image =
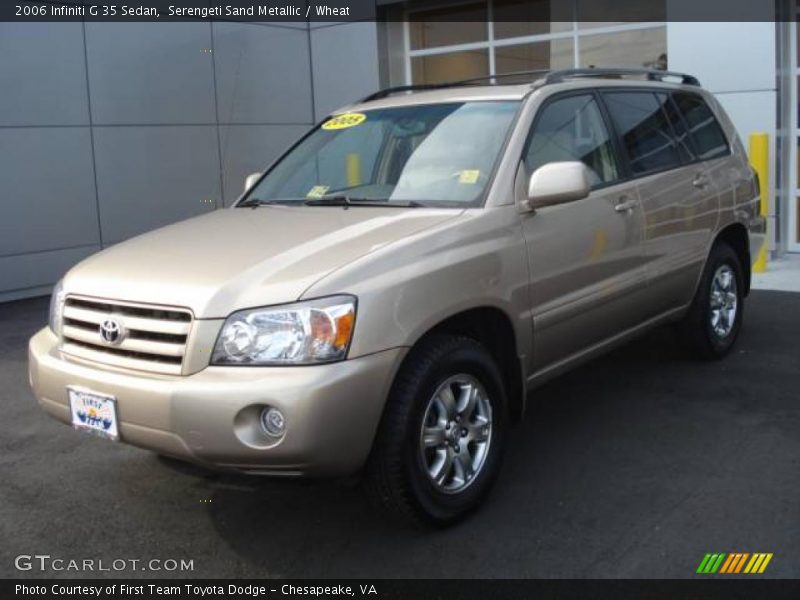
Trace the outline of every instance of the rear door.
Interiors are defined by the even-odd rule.
[[[603,91],[603,97],[622,144],[630,175],[636,183],[640,200],[643,223],[643,252],[647,267],[648,289],[646,308],[648,317],[655,317],[689,302],[707,251],[709,239],[717,224],[719,201],[714,175],[709,171],[707,162],[699,159],[686,121],[667,91],[643,89],[625,90]]]
[[[589,89],[550,97],[539,109],[523,153],[521,176],[526,182],[536,169],[550,162],[580,161],[587,165],[592,177],[593,190],[586,199],[538,209],[522,216],[531,273],[530,296],[534,327],[534,368],[539,371],[573,356],[638,324],[642,319],[641,296],[646,285],[641,252],[641,213],[635,184],[625,182],[616,146],[597,94]]]

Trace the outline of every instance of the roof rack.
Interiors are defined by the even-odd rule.
[[[357,101],[356,103],[364,103],[384,98],[396,93],[405,92],[434,90],[449,87],[456,85],[455,83],[443,83],[439,84],[419,84],[395,86],[379,90]]]
[[[589,68],[567,69],[549,72],[544,80],[544,84],[559,83],[569,79],[582,78],[620,78],[634,76],[644,76],[651,81],[663,81],[667,78],[679,78],[683,84],[696,86],[700,86],[700,82],[696,77],[683,73],[650,69],[626,68],[601,68],[591,67]]]
[[[395,93],[421,91],[427,91],[472,85],[476,85],[482,82],[487,82],[492,83],[496,80],[529,75],[546,75],[552,72],[549,70],[527,70],[491,75],[440,83],[404,85],[386,88],[373,93],[358,101],[358,103],[363,103],[380,99],[387,97]]]
[[[559,83],[570,79],[585,78],[619,78],[637,76],[644,76],[651,81],[663,81],[667,78],[676,78],[686,85],[700,86],[700,82],[696,77],[683,73],[650,69],[624,68],[601,68],[592,67],[586,68],[555,70],[527,70],[484,76],[449,82],[405,85],[386,88],[373,93],[361,99],[357,103],[364,103],[384,98],[396,93],[426,91],[473,85],[483,82],[495,84],[496,80],[529,75],[545,75],[540,81],[545,85]]]
[[[454,83],[459,84],[470,84],[484,81],[488,81],[493,84],[495,80],[530,75],[545,75],[551,73],[552,71],[548,69],[536,69],[534,70],[524,70],[484,76],[467,79]]]

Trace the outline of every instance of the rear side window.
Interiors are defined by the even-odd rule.
[[[646,92],[609,92],[604,94],[609,111],[619,134],[633,174],[637,175],[660,170],[664,170],[680,166],[682,162],[679,147],[661,104],[654,93]]]
[[[693,94],[678,92],[672,94],[675,102],[688,126],[690,135],[698,158],[702,160],[710,159],[729,154],[729,145],[722,129],[710,108],[702,98]]]
[[[586,94],[558,98],[546,104],[537,120],[523,158],[526,170],[530,174],[540,167],[551,162],[572,161],[581,161],[588,167],[593,187],[618,180],[619,171],[608,129],[593,94]]]
[[[677,106],[670,99],[667,93],[658,93],[656,96],[663,109],[666,114],[672,128],[677,149],[681,159],[686,162],[695,160],[696,156],[691,143],[689,132],[686,122],[678,110]]]

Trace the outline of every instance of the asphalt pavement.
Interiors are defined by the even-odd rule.
[[[97,576],[454,578],[605,577],[691,578],[706,552],[774,552],[764,577],[800,577],[800,293],[754,291],[746,304],[745,326],[734,352],[722,362],[698,363],[684,357],[670,329],[665,327],[549,383],[532,394],[528,414],[515,431],[498,484],[486,505],[466,522],[445,531],[422,531],[401,527],[372,510],[357,488],[346,483],[287,481],[214,473],[164,461],[145,451],[82,435],[44,416],[28,389],[26,340],[47,321],[47,298],[0,305],[0,576],[70,577],[92,575],[66,571],[17,571],[13,563],[18,555],[47,554],[54,558],[103,560],[107,566],[115,559],[192,559],[193,572],[104,571]]]

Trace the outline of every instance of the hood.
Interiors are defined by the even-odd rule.
[[[275,205],[220,210],[159,229],[110,247],[80,263],[69,272],[64,281],[65,292],[106,299],[189,307],[197,318],[223,318],[238,309],[297,301],[309,286],[338,268],[399,239],[458,216],[463,210],[424,208],[342,207],[294,207]]]

